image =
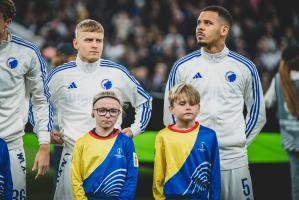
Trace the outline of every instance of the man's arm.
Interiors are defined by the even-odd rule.
[[[133,76],[129,74],[128,77],[126,74],[127,80],[127,86],[126,95],[130,100],[130,102],[135,109],[135,118],[134,123],[130,126],[132,127],[123,129],[123,132],[127,135],[131,137],[133,136],[134,137],[144,132],[147,125],[149,121],[151,116],[152,106],[152,99],[150,95],[144,90],[138,82]]]
[[[253,63],[251,63],[249,67],[250,72],[247,77],[246,83],[246,87],[244,95],[244,99],[247,109],[247,113],[245,121],[246,121],[246,128],[245,132],[247,140],[247,145],[251,143],[256,136],[261,130],[266,122],[266,118],[265,103],[264,101],[262,88],[258,73]]]
[[[163,122],[165,126],[175,123],[175,116],[170,113],[169,110],[169,100],[168,102],[169,91],[177,84],[181,83],[179,76],[180,76],[178,69],[179,63],[181,62],[177,61],[172,68],[172,69],[169,74],[168,80],[166,85],[164,97],[164,103],[163,118]]]
[[[167,125],[175,123],[175,119],[174,115],[172,115],[169,111],[169,100],[168,102],[169,92],[172,87],[173,87],[170,82],[169,78],[165,89],[164,99],[164,103],[163,118],[163,122],[166,127]]]
[[[37,133],[38,138],[40,146],[40,148],[36,156],[34,164],[32,169],[33,171],[37,170],[36,178],[41,175],[44,175],[48,169],[49,165],[50,143],[50,133],[52,126],[50,116],[51,115],[50,111],[51,111],[48,99],[48,91],[45,85],[46,74],[45,61],[42,57],[37,47],[33,52],[31,56],[31,60],[29,70],[25,76],[26,80],[26,93],[30,94],[32,106],[34,122],[34,132]]]

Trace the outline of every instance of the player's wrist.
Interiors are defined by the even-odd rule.
[[[42,151],[50,151],[50,144],[40,144],[39,150]]]

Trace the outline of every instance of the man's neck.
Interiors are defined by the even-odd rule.
[[[223,42],[222,44],[209,46],[204,47],[204,51],[211,54],[215,54],[220,52],[224,49],[225,45]]]
[[[8,32],[9,31],[5,30],[0,34],[0,43],[4,42],[2,41],[7,41],[8,39]]]

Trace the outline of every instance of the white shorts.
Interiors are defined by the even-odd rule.
[[[238,168],[229,170],[221,170],[221,200],[254,200],[252,186],[251,178],[248,166]]]
[[[13,200],[25,200],[26,198],[26,159],[24,149],[23,147],[18,147],[20,148],[11,149],[9,150],[10,162],[11,166],[11,170],[13,185]]]
[[[71,163],[72,159],[73,149],[69,148],[65,146],[63,149],[57,175],[56,188],[54,196],[54,200],[72,200],[73,198],[73,196],[71,186]]]

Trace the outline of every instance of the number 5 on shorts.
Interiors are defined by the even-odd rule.
[[[241,178],[242,183],[243,193],[245,196],[249,196],[250,194],[250,188],[248,184],[247,183],[248,179],[247,178],[243,178],[242,180]]]

